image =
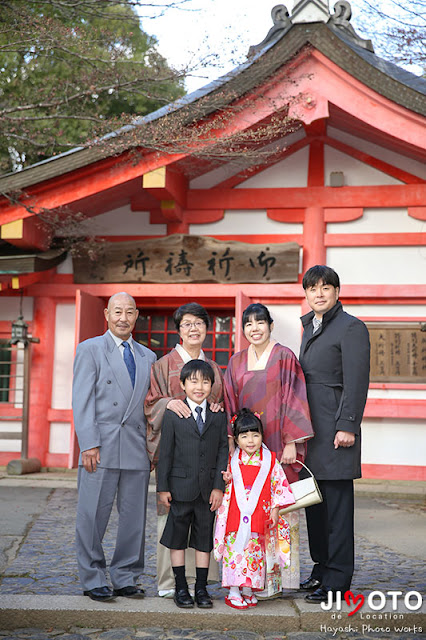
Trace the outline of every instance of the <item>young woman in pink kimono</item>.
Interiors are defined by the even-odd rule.
[[[264,590],[265,585],[266,571],[265,548],[265,524],[271,519],[273,527],[277,527],[279,518],[279,509],[295,502],[283,469],[272,452],[262,443],[263,433],[262,423],[259,417],[248,409],[244,409],[231,419],[236,447],[230,462],[230,472],[225,472],[224,477],[228,482],[221,507],[218,509],[214,543],[215,560],[222,561],[222,586],[229,587],[229,593],[225,599],[225,603],[232,608],[243,610],[257,605],[257,599],[253,592]],[[287,530],[281,537],[283,543],[280,547],[280,560],[284,565],[289,544],[289,534]]]
[[[264,442],[270,450],[276,454],[277,460],[283,464],[286,476],[290,483],[297,480],[301,465],[297,463],[304,460],[306,452],[306,440],[313,436],[304,375],[300,364],[293,352],[272,338],[273,321],[267,307],[260,303],[252,303],[243,311],[242,326],[245,337],[249,343],[249,347],[233,355],[226,370],[224,382],[224,398],[228,419],[242,408],[246,407],[259,414],[263,426]],[[286,520],[290,528],[291,563],[282,570],[282,587],[288,589],[298,589],[300,581],[299,558],[299,515],[296,510],[286,515]],[[228,431],[232,449],[232,432]]]

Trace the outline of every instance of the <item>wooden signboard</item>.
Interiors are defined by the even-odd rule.
[[[249,283],[273,283],[297,282],[299,263],[299,245],[295,243],[267,244],[253,244],[231,241],[223,242],[210,237],[186,235],[172,235],[164,238],[155,238],[137,241],[110,243],[101,244],[95,260],[83,252],[73,258],[74,270],[74,282],[79,283]]]
[[[426,383],[426,324],[418,322],[407,323],[368,323],[371,345],[371,357],[370,382],[411,382]]]

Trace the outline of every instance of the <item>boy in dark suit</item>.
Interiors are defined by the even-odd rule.
[[[180,383],[186,394],[186,401],[192,412],[190,418],[180,418],[172,411],[166,410],[162,427],[158,467],[157,489],[160,502],[171,509],[160,543],[170,549],[171,561],[176,583],[174,600],[178,607],[187,608],[194,606],[194,601],[189,593],[185,575],[185,550],[188,545],[196,549],[196,570],[195,601],[200,608],[212,608],[212,602],[206,588],[210,553],[213,547],[213,528],[215,512],[222,503],[224,487],[222,472],[226,470],[228,458],[228,444],[226,416],[223,412],[213,413],[206,403],[215,377],[211,365],[202,360],[190,360],[181,370]]]

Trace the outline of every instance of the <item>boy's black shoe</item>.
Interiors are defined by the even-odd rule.
[[[198,607],[201,608],[212,608],[213,605],[212,600],[209,594],[206,589],[207,588],[200,588],[195,591],[195,601]]]
[[[188,589],[175,590],[174,601],[177,606],[181,608],[190,608],[194,607],[194,600],[190,595]]]

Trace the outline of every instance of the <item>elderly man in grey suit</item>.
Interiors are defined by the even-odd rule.
[[[153,352],[132,340],[131,334],[138,316],[135,301],[129,294],[122,292],[112,296],[104,313],[109,327],[104,335],[89,339],[78,345],[74,365],[73,394],[72,403],[75,427],[81,453],[78,474],[78,490],[79,494],[76,524],[76,547],[80,579],[85,594],[94,600],[109,601],[118,596],[137,598],[143,597],[144,591],[136,586],[136,582],[144,567],[145,528],[147,496],[150,468],[146,447],[146,428],[143,410],[144,400],[149,386],[151,365],[157,359]],[[113,590],[107,585],[106,564],[102,542],[116,496],[119,516],[116,545],[109,569]]]

